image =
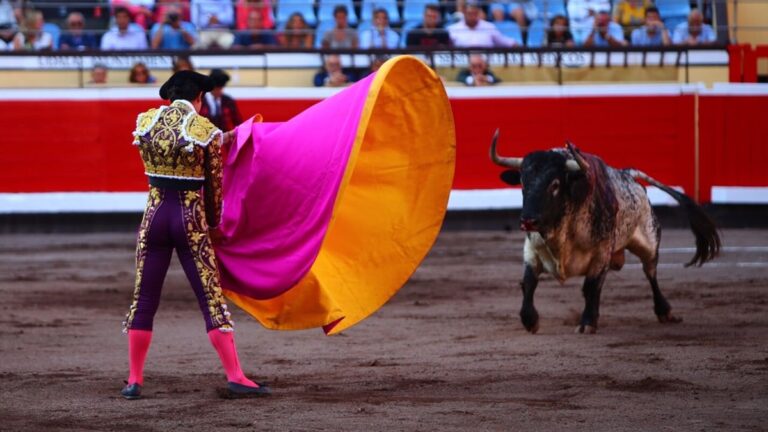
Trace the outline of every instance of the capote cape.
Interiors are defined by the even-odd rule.
[[[321,327],[329,334],[339,333],[376,311],[405,284],[434,243],[442,224],[453,179],[455,159],[455,133],[451,109],[442,83],[435,73],[415,57],[403,56],[388,60],[380,70],[283,123],[271,123],[250,119],[238,127],[234,142],[226,151],[223,174],[224,202],[220,227],[224,238],[215,246],[224,294],[267,328],[288,330]]]

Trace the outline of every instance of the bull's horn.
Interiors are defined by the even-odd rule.
[[[574,160],[567,160],[566,163],[566,170],[574,172],[581,171],[581,169],[577,162]]]
[[[569,141],[566,141],[567,148],[568,148],[574,159],[566,162],[566,166],[569,170],[574,171],[581,170],[585,172],[589,170],[589,165],[583,157],[578,149],[574,144]]]
[[[496,129],[492,141],[490,149],[490,157],[492,161],[498,165],[515,169],[519,169],[522,163],[523,158],[507,157],[502,157],[498,155],[496,148],[498,138],[499,134],[499,129]]]

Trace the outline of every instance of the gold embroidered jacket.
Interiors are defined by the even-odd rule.
[[[176,100],[168,106],[163,106],[140,114],[137,118],[133,143],[138,146],[145,168],[145,175],[152,177],[160,177],[187,180],[202,180],[204,184],[204,204],[207,224],[212,227],[217,226],[220,219],[222,197],[221,188],[222,166],[220,151],[222,132],[207,119],[197,113],[191,103],[184,100]]]

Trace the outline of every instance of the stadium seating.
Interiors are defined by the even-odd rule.
[[[547,27],[545,22],[542,20],[534,20],[530,25],[528,29],[528,33],[526,46],[532,48],[538,48],[546,45],[546,31]]]
[[[566,9],[564,0],[533,0],[536,5],[542,18],[550,19],[556,15],[566,15]]]
[[[403,21],[407,23],[413,21],[421,21],[423,18],[425,6],[430,3],[437,4],[437,1],[423,0],[403,0]]]
[[[44,23],[42,29],[45,32],[49,33],[52,37],[52,49],[57,50],[59,49],[59,40],[61,35],[61,31],[58,25],[51,23]]]
[[[406,47],[407,37],[408,32],[422,24],[422,20],[412,20],[410,21],[406,21],[403,25],[399,33],[400,33],[401,37],[400,42],[400,47]]]
[[[334,21],[333,13],[334,9],[337,5],[344,5],[347,7],[348,15],[348,21],[351,27],[352,26],[356,25],[358,21],[352,0],[319,0],[318,5],[318,19],[321,25],[322,25],[324,21]]]
[[[322,47],[322,39],[325,33],[331,30],[335,27],[335,22],[332,20],[321,20],[316,28],[315,33],[314,46],[318,49]]]
[[[396,0],[362,0],[360,21],[364,22],[373,20],[373,11],[377,9],[385,9],[388,13],[390,26],[394,26],[400,23],[401,19]]]
[[[285,23],[293,13],[298,12],[302,14],[307,24],[313,27],[317,24],[317,18],[315,14],[313,0],[278,0],[276,7],[276,20],[278,24]]]
[[[522,44],[523,39],[521,30],[517,23],[512,21],[503,21],[499,22],[492,22],[498,29],[502,34],[517,41],[518,44]]]
[[[689,0],[656,0],[655,3],[664,22],[666,27],[671,30],[675,28],[678,24],[687,20],[687,18],[691,11],[690,2]]]

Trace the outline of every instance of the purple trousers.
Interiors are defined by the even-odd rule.
[[[147,205],[139,231],[136,254],[136,282],[133,299],[123,329],[152,330],[154,315],[158,309],[163,283],[175,248],[184,271],[196,295],[200,309],[204,316],[207,332],[217,327],[224,331],[233,329],[222,295],[215,255],[209,237],[201,191],[183,191],[151,186]]]

